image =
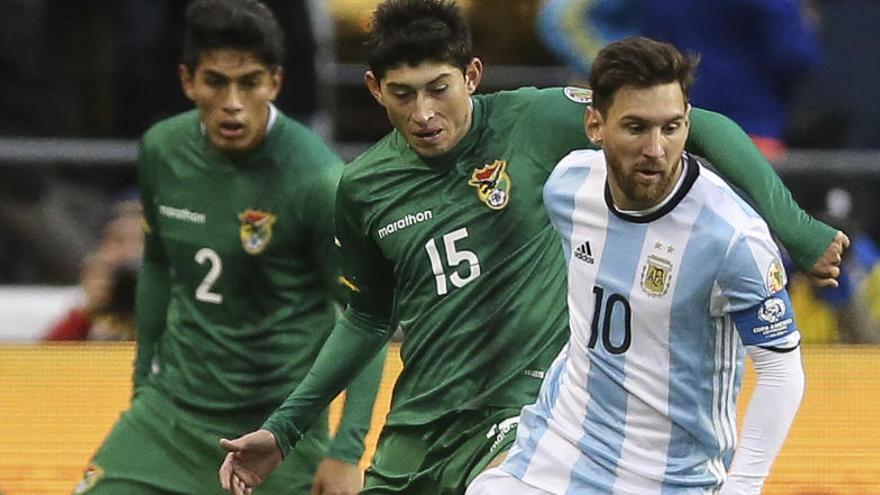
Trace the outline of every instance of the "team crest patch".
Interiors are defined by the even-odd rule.
[[[272,235],[272,227],[277,218],[274,214],[258,210],[249,209],[237,215],[241,223],[240,230],[240,237],[243,249],[249,254],[254,255],[260,254],[264,251],[271,239]]]
[[[507,162],[504,160],[496,160],[491,164],[487,164],[481,168],[475,169],[468,183],[470,185],[476,187],[479,199],[490,208],[494,210],[501,210],[509,204],[511,185],[511,180],[506,171]]]
[[[647,263],[643,267],[641,277],[641,286],[646,293],[652,296],[662,296],[667,293],[671,279],[672,263],[665,259],[652,255],[647,257]]]
[[[574,102],[584,104],[592,104],[592,92],[590,89],[571,86],[569,86],[562,89],[567,98]]]
[[[104,470],[96,464],[92,463],[85,469],[83,477],[76,485],[74,488],[74,495],[85,494],[97,485],[104,475]]]
[[[767,288],[772,295],[784,289],[784,281],[783,270],[780,261],[777,259],[773,259],[767,271]]]

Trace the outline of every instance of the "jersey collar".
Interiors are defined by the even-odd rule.
[[[607,179],[605,185],[605,202],[611,212],[623,220],[635,223],[649,223],[662,217],[674,209],[689,192],[699,175],[699,164],[692,160],[690,155],[685,152],[682,156],[682,164],[685,169],[671,192],[658,204],[646,210],[638,211],[621,210],[615,207]]]

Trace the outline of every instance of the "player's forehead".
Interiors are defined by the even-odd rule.
[[[270,72],[270,68],[256,53],[249,51],[223,48],[202,51],[200,55],[198,63],[195,68],[195,72],[200,73],[211,73],[233,78],[256,73],[263,73]]]
[[[684,95],[679,83],[673,81],[672,83],[662,84],[644,87],[632,85],[624,85],[615,92],[608,113],[609,120],[638,120],[661,123],[684,117],[686,110],[686,104]]]
[[[439,81],[462,75],[461,69],[449,63],[432,61],[425,61],[415,65],[410,65],[405,63],[397,65],[386,70],[384,75],[381,81],[382,85],[392,87],[397,86],[415,88],[423,87]]]

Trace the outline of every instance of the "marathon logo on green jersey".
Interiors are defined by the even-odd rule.
[[[196,212],[183,208],[184,209],[163,205],[159,205],[158,210],[160,215],[170,218],[196,224],[206,224],[206,216],[204,213]]]
[[[480,200],[490,208],[494,210],[501,210],[507,206],[510,198],[511,180],[506,171],[507,162],[504,160],[495,160],[493,163],[484,165],[483,168],[475,169],[468,184],[477,188],[477,194]]]
[[[384,227],[378,229],[378,236],[381,239],[398,231],[419,223],[429,220],[433,218],[432,210],[426,210],[415,214],[408,214],[401,218],[390,223]]]
[[[243,249],[249,254],[253,255],[257,255],[263,252],[266,248],[272,237],[272,227],[276,221],[277,217],[271,213],[252,209],[248,209],[237,216],[241,222],[240,231],[240,237]]]

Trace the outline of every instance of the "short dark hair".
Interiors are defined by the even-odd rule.
[[[284,34],[271,10],[258,0],[195,0],[187,7],[185,15],[186,24],[182,59],[182,63],[192,70],[197,66],[204,52],[217,49],[230,49],[250,52],[272,69],[281,65],[284,55]]]
[[[469,29],[457,5],[453,2],[442,0],[387,0],[376,8],[373,14],[372,25],[367,42],[369,68],[380,82],[387,70],[405,63],[411,66],[416,66],[426,61],[448,63],[464,71],[473,58],[471,37]]]
[[[694,73],[700,57],[691,54],[686,57],[673,45],[638,36],[623,39],[610,44],[601,50],[592,64],[590,79],[590,85],[593,92],[593,107],[604,115],[612,103],[614,95],[621,87],[629,85],[641,88],[675,82],[680,84],[686,103],[688,96],[688,91],[694,80]]]

